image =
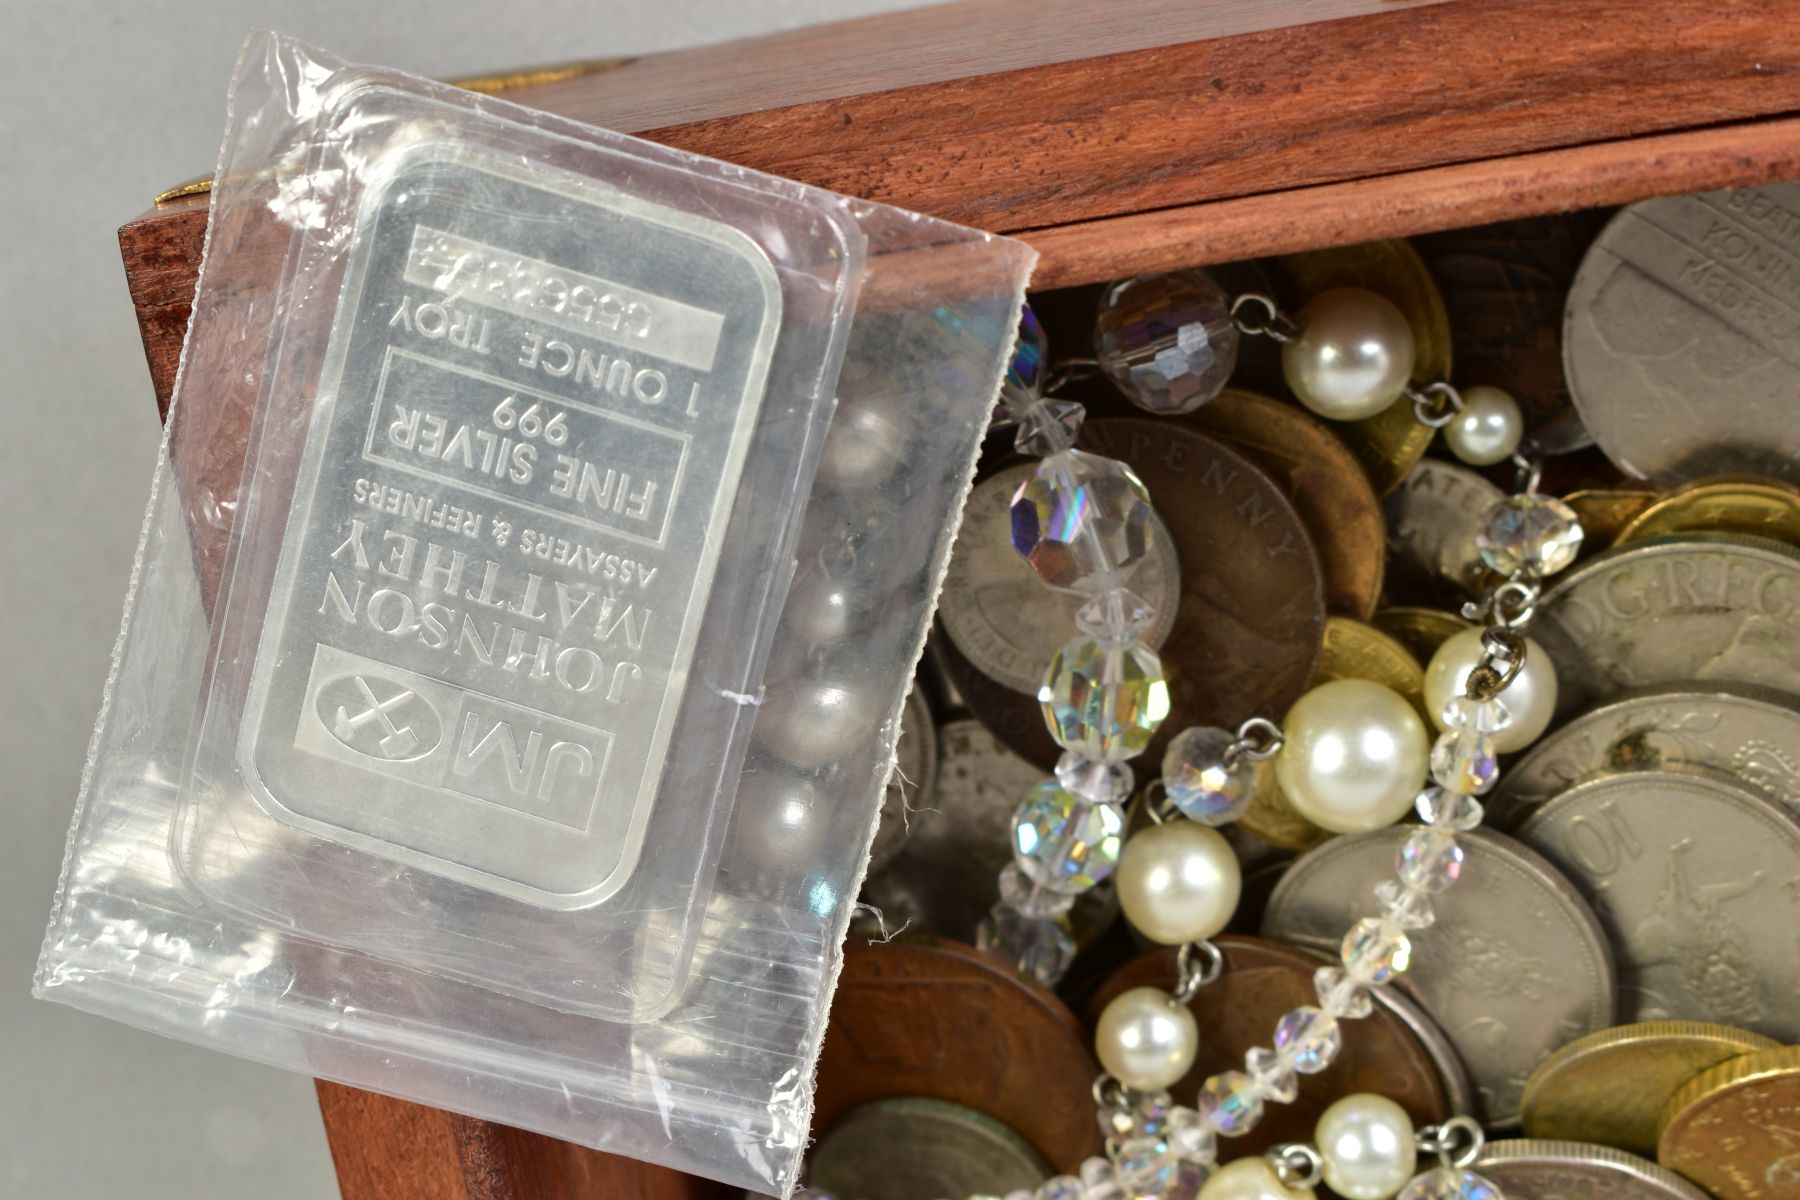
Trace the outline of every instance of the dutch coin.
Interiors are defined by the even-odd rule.
[[[1055,652],[1076,634],[1075,615],[1087,598],[1048,588],[1011,545],[1009,508],[1015,491],[1033,474],[1033,464],[1019,464],[979,482],[968,499],[939,602],[938,615],[948,636],[974,668],[1014,691],[1035,697]],[[1155,649],[1162,646],[1176,619],[1181,583],[1176,551],[1165,530],[1157,527],[1150,541],[1150,549],[1127,585],[1151,605],[1155,618],[1144,639]]]
[[[1428,664],[1442,644],[1451,637],[1472,627],[1470,622],[1450,612],[1427,608],[1400,606],[1378,610],[1372,620],[1373,626],[1395,639],[1421,664]]]
[[[1800,425],[1793,420],[1796,364],[1800,364],[1800,218],[1800,183],[1650,200],[1619,211],[1592,245],[1568,294],[1563,338],[1565,367],[1576,408],[1602,450],[1625,473],[1669,485],[1725,472],[1770,475],[1800,483]]]
[[[1184,566],[1175,623],[1162,652],[1172,711],[1144,753],[1143,761],[1158,763],[1165,746],[1180,731],[1196,724],[1235,728],[1250,715],[1280,715],[1305,690],[1316,662],[1325,619],[1322,576],[1310,536],[1294,507],[1268,475],[1239,452],[1181,423],[1132,418],[1090,420],[1082,429],[1081,448],[1127,462],[1144,482]],[[1037,701],[986,680],[951,643],[940,657],[975,715],[1019,755],[1049,770],[1062,752],[1048,733]]]
[[[1338,1098],[1356,1092],[1377,1092],[1398,1102],[1419,1123],[1434,1123],[1462,1110],[1471,1097],[1467,1079],[1454,1055],[1444,1055],[1441,1034],[1430,1049],[1416,1034],[1430,1023],[1406,997],[1388,997],[1389,989],[1375,989],[1379,1002],[1367,1020],[1343,1022],[1341,1054],[1323,1073],[1299,1077],[1299,1095],[1291,1105],[1268,1105],[1262,1120],[1248,1135],[1232,1140],[1233,1153],[1251,1154],[1284,1141],[1309,1141],[1320,1113]],[[1312,976],[1325,959],[1310,951],[1254,937],[1227,935],[1215,940],[1225,959],[1225,970],[1215,982],[1199,990],[1188,1005],[1204,1033],[1194,1068],[1170,1090],[1178,1096],[1191,1096],[1206,1077],[1224,1070],[1241,1070],[1246,1051],[1266,1043],[1279,1016],[1299,1006],[1317,1004]],[[1094,1018],[1114,996],[1134,987],[1171,988],[1177,980],[1176,951],[1166,948],[1132,961],[1106,981],[1089,1007]]]
[[[1609,551],[1576,568],[1543,596],[1533,636],[1554,661],[1559,683],[1559,711],[1566,712],[1625,690],[1660,684],[1730,682],[1756,684],[1800,694],[1800,551],[1772,542],[1727,534],[1654,541]]]
[[[1733,684],[1677,685],[1620,694],[1579,715],[1542,738],[1502,774],[1489,808],[1500,820],[1512,825],[1568,787],[1605,773],[1642,770],[1708,768],[1725,772],[1769,798],[1800,811],[1800,700],[1773,690]]]
[[[1516,828],[1517,836],[1556,864],[1593,903],[1616,951],[1621,1015],[1625,1020],[1689,1019],[1719,1022],[1788,1041],[1800,1040],[1800,959],[1795,956],[1795,932],[1800,926],[1800,818],[1723,775],[1696,771],[1639,771],[1598,778],[1572,787],[1543,805]]]
[[[1754,1051],[1778,1048],[1778,1042],[1740,1029],[1708,1023],[1682,1020],[1642,1022],[1600,1031],[1563,1046],[1538,1066],[1528,1081],[1523,1096],[1523,1128],[1528,1137],[1596,1143],[1638,1153],[1655,1155],[1662,1108],[1683,1084],[1706,1069]]]
[[[1518,1139],[1488,1142],[1475,1169],[1499,1187],[1508,1200],[1707,1200],[1706,1194],[1674,1172],[1642,1158],[1609,1147],[1564,1140]]]
[[[1690,1081],[1670,1100],[1662,1115],[1657,1161],[1705,1189],[1715,1200],[1792,1200],[1800,1195],[1800,1059],[1800,1047],[1791,1046],[1747,1055],[1716,1066]]]
[[[1616,488],[1588,488],[1569,493],[1562,498],[1575,512],[1584,529],[1583,551],[1610,546],[1617,542],[1621,533],[1640,513],[1658,498],[1658,493],[1648,489]]]
[[[814,1147],[808,1158],[808,1186],[830,1194],[862,1200],[932,1200],[971,1193],[1001,1195],[1016,1189],[1033,1189],[1050,1176],[1049,1166],[1032,1146],[1006,1125],[968,1106],[928,1098],[908,1097],[873,1101],[846,1114]]]
[[[1417,464],[1397,489],[1382,502],[1388,530],[1390,592],[1434,597],[1451,593],[1472,595],[1478,593],[1488,572],[1476,548],[1476,539],[1489,510],[1504,498],[1504,493],[1487,479],[1468,468],[1435,459],[1424,459]]]
[[[868,873],[875,874],[901,852],[909,837],[919,814],[932,810],[935,798],[938,755],[938,744],[931,711],[921,688],[916,682],[905,701],[897,743],[895,768],[885,791],[880,820],[872,845]]]
[[[1614,989],[1611,953],[1595,915],[1571,885],[1537,853],[1502,835],[1480,830],[1458,837],[1467,853],[1457,885],[1434,899],[1436,924],[1412,933],[1412,967],[1401,979],[1453,1042],[1478,1091],[1477,1115],[1493,1126],[1517,1121],[1523,1088],[1530,1071],[1552,1048],[1613,1023]],[[1410,830],[1396,828],[1334,839],[1300,858],[1273,894],[1263,922],[1263,935],[1336,955],[1346,930],[1365,912],[1373,886],[1393,875],[1396,854]]]
[[[1419,661],[1398,641],[1372,626],[1343,617],[1333,616],[1327,620],[1320,660],[1313,679],[1313,686],[1340,679],[1358,679],[1379,683],[1407,699],[1431,727],[1424,700],[1424,670]]]
[[[1646,506],[1616,535],[1615,544],[1638,542],[1652,537],[1693,533],[1729,533],[1762,537],[1792,545],[1800,542],[1800,489],[1773,481],[1735,479],[1695,481]]]
[[[1396,305],[1409,321],[1415,340],[1415,361],[1412,382],[1417,385],[1451,378],[1451,343],[1449,319],[1441,295],[1424,262],[1410,244],[1398,239],[1291,254],[1279,259],[1282,272],[1301,296],[1311,296],[1334,287],[1359,287],[1377,293]],[[1436,431],[1418,422],[1404,398],[1376,416],[1338,426],[1345,441],[1365,469],[1378,496],[1385,496],[1400,484],[1429,448]]]
[[[1385,529],[1380,506],[1364,470],[1339,437],[1327,425],[1296,406],[1250,392],[1229,388],[1184,419],[1233,444],[1281,483],[1312,534],[1325,575],[1327,610],[1358,618],[1368,618],[1380,597],[1385,563]]]

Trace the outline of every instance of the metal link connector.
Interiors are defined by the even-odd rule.
[[[1223,972],[1225,965],[1223,953],[1212,941],[1203,940],[1182,945],[1177,956],[1178,980],[1172,994],[1178,1003],[1185,1005],[1203,988],[1216,981]]]
[[[1421,388],[1407,387],[1403,393],[1411,401],[1415,418],[1420,424],[1433,429],[1440,429],[1450,424],[1465,407],[1465,402],[1460,392],[1448,382],[1439,381],[1428,384]]]
[[[1323,1180],[1322,1157],[1317,1149],[1305,1143],[1284,1143],[1271,1147],[1264,1156],[1284,1187],[1295,1189],[1309,1189],[1317,1187]]]
[[[1267,718],[1253,717],[1243,722],[1235,732],[1233,741],[1221,755],[1227,767],[1236,767],[1241,761],[1260,762],[1272,759],[1281,749],[1284,743],[1284,734],[1279,726]]]
[[[1459,1169],[1470,1167],[1479,1159],[1485,1146],[1485,1134],[1479,1123],[1469,1116],[1461,1115],[1452,1118],[1442,1124],[1423,1127],[1416,1132],[1415,1141],[1420,1152],[1435,1155],[1444,1167]]]
[[[1056,396],[1062,389],[1073,383],[1097,377],[1100,373],[1100,365],[1098,359],[1077,357],[1058,360],[1050,364],[1040,389],[1040,395],[1047,398]]]
[[[1292,342],[1301,334],[1301,327],[1278,304],[1272,297],[1256,292],[1246,292],[1236,297],[1231,304],[1230,315],[1234,325],[1240,333],[1253,336],[1267,336],[1280,343]]]

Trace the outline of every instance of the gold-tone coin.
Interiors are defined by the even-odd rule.
[[[1626,544],[1657,536],[1701,532],[1747,534],[1800,545],[1800,488],[1770,480],[1742,478],[1696,480],[1647,505],[1617,535],[1613,544]]]
[[[1237,823],[1238,827],[1280,849],[1299,853],[1318,845],[1333,835],[1313,824],[1293,809],[1279,785],[1272,770],[1260,776],[1258,792]]]
[[[1379,609],[1371,620],[1375,628],[1399,641],[1420,664],[1428,664],[1442,644],[1455,634],[1474,628],[1472,624],[1454,613],[1430,608],[1401,606]]]
[[[1658,492],[1645,488],[1589,488],[1568,493],[1563,499],[1576,513],[1584,530],[1584,547],[1594,549],[1613,545],[1627,526],[1658,498]]]
[[[1656,1153],[1662,1107],[1685,1083],[1707,1069],[1756,1051],[1779,1048],[1779,1043],[1761,1035],[1723,1025],[1695,1021],[1659,1020],[1625,1025],[1599,1031],[1568,1043],[1543,1061],[1527,1081],[1522,1099],[1523,1125],[1528,1137],[1595,1143],[1649,1155]]]
[[[1377,293],[1395,304],[1409,320],[1415,340],[1415,363],[1411,382],[1418,385],[1451,379],[1451,332],[1444,300],[1425,263],[1409,242],[1397,239],[1290,254],[1278,260],[1282,272],[1300,295],[1306,298],[1333,287],[1359,287]],[[1335,426],[1367,472],[1378,496],[1386,495],[1401,483],[1431,444],[1435,431],[1415,420],[1411,405],[1403,398],[1378,415],[1360,421],[1340,423]]]
[[[1747,1054],[1709,1069],[1682,1086],[1668,1102],[1661,1115],[1658,1161],[1707,1190],[1718,1200],[1792,1200],[1800,1195],[1800,1045]]]

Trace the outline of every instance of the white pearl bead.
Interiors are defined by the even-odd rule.
[[[832,578],[822,569],[814,569],[793,585],[782,614],[787,625],[813,646],[826,646],[842,641],[849,636],[854,622],[856,589],[850,581]]]
[[[1197,1023],[1190,1011],[1169,994],[1153,987],[1140,987],[1126,991],[1110,1002],[1103,1011],[1096,1029],[1096,1054],[1105,1069],[1128,1088],[1147,1091],[1163,1090],[1180,1080],[1193,1066],[1199,1045]]]
[[[1266,1160],[1259,1155],[1236,1160],[1217,1171],[1200,1190],[1196,1200],[1315,1200],[1315,1193],[1311,1188],[1286,1186]]]
[[[851,684],[827,680],[792,679],[770,689],[756,717],[753,736],[756,743],[798,767],[814,770],[846,755],[865,744],[874,726],[874,705],[866,690]]]
[[[1388,1098],[1363,1092],[1345,1097],[1332,1104],[1321,1116],[1315,1131],[1316,1147],[1323,1161],[1323,1182],[1345,1200],[1387,1200],[1398,1193],[1416,1173],[1417,1157],[1412,1120],[1403,1108]]]
[[[769,765],[744,772],[732,816],[735,841],[750,852],[756,862],[775,869],[810,860],[819,846],[825,827],[814,787],[808,781]]]
[[[853,401],[841,401],[830,423],[816,472],[819,480],[844,490],[865,490],[877,487],[891,476],[904,456],[906,432],[896,404],[876,397]]]
[[[1359,288],[1332,288],[1312,298],[1296,316],[1302,332],[1282,347],[1283,372],[1289,386],[1301,403],[1323,417],[1338,420],[1358,420],[1382,412],[1400,396],[1413,370],[1415,355],[1414,335],[1404,314],[1386,298]]]
[[[1542,735],[1554,719],[1559,686],[1552,661],[1538,643],[1527,637],[1524,667],[1497,697],[1511,715],[1510,724],[1493,735],[1495,748],[1503,754],[1525,749]],[[1454,635],[1442,644],[1427,667],[1424,691],[1427,709],[1440,729],[1444,728],[1442,711],[1449,700],[1464,693],[1468,677],[1483,655],[1481,630],[1469,630]]]
[[[1241,889],[1241,869],[1231,845],[1215,830],[1181,818],[1140,830],[1126,841],[1115,875],[1116,893],[1127,920],[1143,935],[1159,943],[1177,945],[1214,936],[1226,926],[1235,911]]]
[[[1499,463],[1510,457],[1517,448],[1523,435],[1523,416],[1515,400],[1500,388],[1478,384],[1461,391],[1464,407],[1444,428],[1446,443],[1457,457],[1469,465],[1484,466]]]
[[[1394,691],[1370,681],[1343,679],[1323,684],[1306,693],[1290,710],[1284,723],[1284,745],[1276,760],[1277,780],[1296,812],[1320,827],[1336,833],[1365,832],[1389,826],[1409,811],[1426,778],[1430,748],[1427,730],[1411,705]]]

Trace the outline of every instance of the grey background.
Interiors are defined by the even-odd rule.
[[[543,2],[428,0],[252,0],[176,3],[0,0],[0,169],[8,183],[0,203],[0,398],[5,427],[0,485],[0,833],[0,1196],[40,1198],[322,1198],[337,1191],[309,1082],[30,999],[28,987],[58,868],[87,740],[100,698],[158,438],[153,399],[114,240],[116,226],[145,209],[158,190],[211,169],[217,151],[227,76],[243,34],[252,26],[278,27],[350,58],[441,76],[577,58],[628,55],[915,5],[919,0],[559,0]]]

